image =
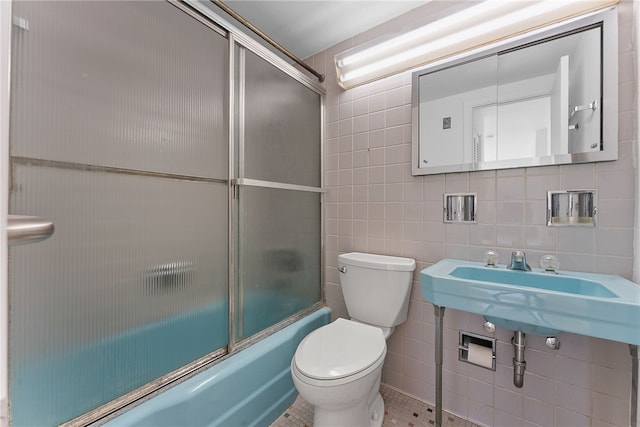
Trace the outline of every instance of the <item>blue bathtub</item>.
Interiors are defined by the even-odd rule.
[[[61,354],[40,354],[37,360],[17,360],[12,364],[10,386],[12,425],[16,427],[54,426],[71,419],[119,396],[125,391],[135,389],[225,345],[228,341],[228,309],[226,303],[212,303],[198,309],[143,326],[125,333],[117,334],[81,346],[71,347]],[[243,318],[244,331],[249,335],[257,331],[266,324],[273,324],[281,320],[282,313],[294,313],[309,306],[309,301],[268,293],[253,293],[245,297],[245,306],[249,308]]]
[[[105,424],[110,427],[141,426],[159,427],[216,426],[232,427],[241,426],[266,426],[278,418],[295,399],[297,393],[290,375],[290,362],[299,343],[308,333],[330,322],[330,309],[324,308],[317,311],[187,380],[130,410]]]

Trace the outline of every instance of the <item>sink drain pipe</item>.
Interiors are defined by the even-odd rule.
[[[524,375],[526,367],[526,361],[524,360],[525,342],[525,338],[526,334],[520,331],[514,331],[514,335],[512,339],[512,343],[514,347],[514,354],[513,363],[514,375],[513,379],[515,387],[519,388],[523,388]]]

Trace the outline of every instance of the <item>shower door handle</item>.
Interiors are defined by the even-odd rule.
[[[34,216],[14,215],[9,214],[8,217],[7,229],[8,245],[14,245],[35,243],[46,239],[52,235],[54,231],[54,226],[52,222],[43,218]]]

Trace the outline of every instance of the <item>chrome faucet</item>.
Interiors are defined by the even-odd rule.
[[[526,254],[522,251],[513,251],[510,264],[507,267],[508,269],[524,271],[531,271],[531,267],[527,264],[526,259]]]

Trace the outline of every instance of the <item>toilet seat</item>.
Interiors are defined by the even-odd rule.
[[[366,370],[386,355],[386,342],[382,332],[379,328],[340,318],[335,321],[312,332],[301,342],[296,351],[293,361],[297,370],[306,377],[317,380],[336,380],[355,375]]]

